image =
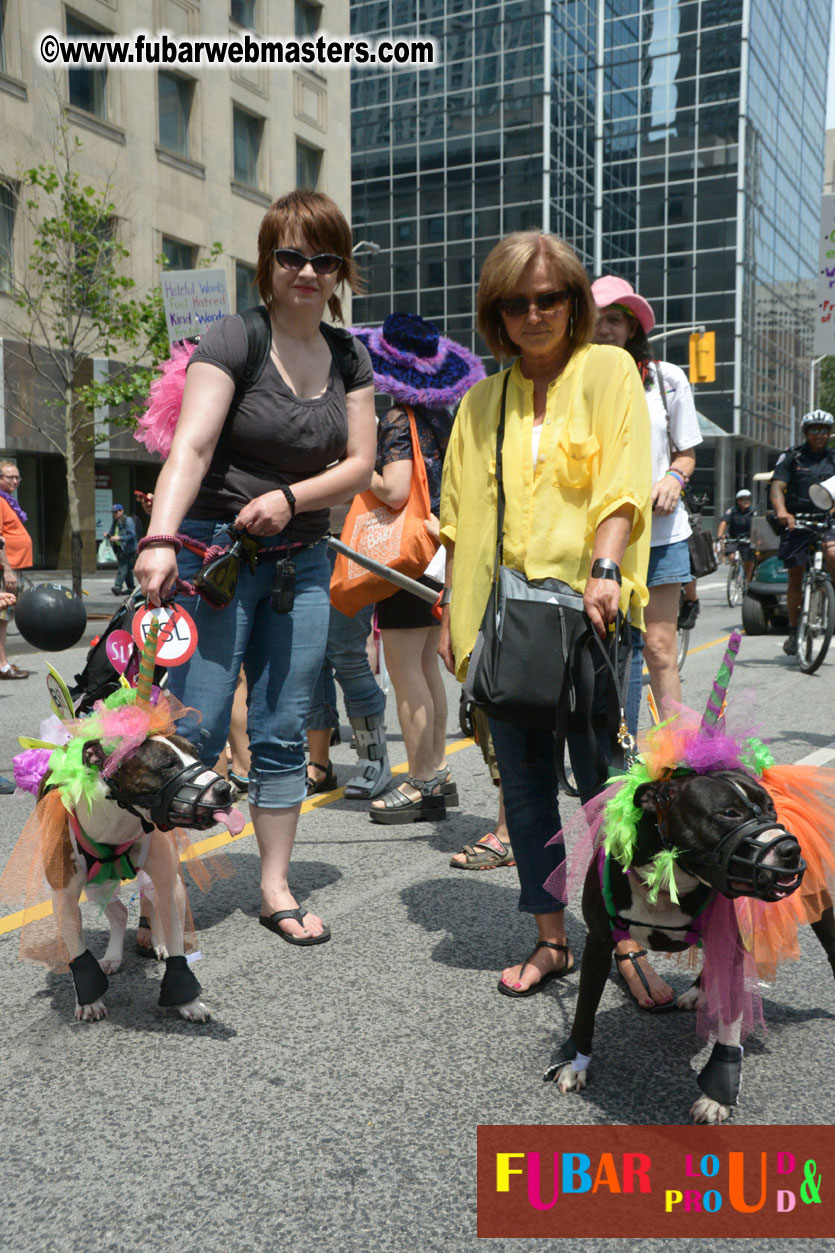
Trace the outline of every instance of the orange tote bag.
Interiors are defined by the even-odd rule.
[[[370,489],[355,496],[341,535],[341,540],[355,551],[415,579],[422,575],[437,550],[437,545],[426,529],[425,522],[430,517],[431,509],[425,464],[419,444],[414,414],[410,406],[402,406],[409,418],[412,442],[413,464],[410,494],[405,504],[397,511],[381,501]],[[330,588],[331,603],[344,614],[351,617],[366,606],[388,598],[399,590],[397,586],[339,553],[336,560]]]

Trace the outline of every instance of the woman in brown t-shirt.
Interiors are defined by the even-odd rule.
[[[300,910],[288,884],[289,861],[305,787],[304,725],[313,685],[322,665],[328,628],[330,568],[324,543],[330,508],[369,486],[375,452],[375,424],[371,363],[363,346],[354,340],[359,365],[346,385],[319,326],[326,308],[341,321],[340,290],[357,285],[348,224],[334,202],[320,193],[296,191],[274,202],[259,228],[257,282],[271,322],[271,356],[258,380],[238,397],[234,388],[246,359],[246,330],[238,317],[227,317],[208,330],[189,363],[182,408],[171,452],[157,484],[149,533],[135,568],[143,591],[153,604],[172,593],[176,578],[192,579],[202,563],[200,556],[183,547],[177,560],[177,532],[204,543],[228,545],[231,523],[255,536],[263,550],[254,572],[242,562],[233,605],[221,612],[196,599],[186,603],[198,626],[198,648],[191,661],[170,671],[169,688],[185,705],[200,710],[201,723],[183,728],[207,764],[214,763],[225,743],[237,677],[243,663],[249,691],[248,729],[252,759],[249,783],[250,809],[261,858],[262,924],[293,944],[310,945],[329,939],[330,931],[316,915]],[[286,558],[295,564],[295,598],[290,612],[271,611],[272,586]]]

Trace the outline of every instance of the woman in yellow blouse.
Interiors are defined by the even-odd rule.
[[[651,477],[649,420],[643,386],[631,357],[615,348],[591,345],[596,315],[587,277],[575,252],[557,237],[531,231],[511,234],[492,249],[483,266],[478,293],[478,327],[497,361],[514,357],[507,392],[503,463],[505,497],[504,563],[531,578],[559,578],[583,594],[585,611],[602,639],[620,607],[641,628],[648,557]],[[497,538],[496,439],[504,377],[500,372],[472,387],[461,402],[444,464],[440,525],[447,552],[447,605],[443,612],[439,652],[450,672],[463,679],[489,595]],[[574,967],[566,941],[563,908],[542,886],[565,855],[562,845],[545,846],[560,828],[553,734],[494,720],[490,724],[504,793],[509,833],[521,885],[519,909],[535,916],[539,942],[525,963],[505,969],[498,989],[507,996],[527,996]]]

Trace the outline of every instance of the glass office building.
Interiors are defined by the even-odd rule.
[[[478,267],[491,246],[507,231],[531,226],[554,231],[571,241],[592,275],[611,271],[632,280],[653,305],[664,339],[657,342],[659,354],[684,363],[688,328],[701,325],[717,333],[717,382],[698,386],[699,410],[732,436],[739,478],[763,467],[769,450],[789,444],[807,402],[823,155],[830,0],[786,6],[780,0],[371,0],[350,5],[355,34],[435,36],[441,60],[433,69],[355,70],[353,77],[353,216],[356,236],[381,246],[368,266],[369,295],[353,303],[355,320],[378,324],[392,308],[413,310],[438,321],[444,331],[484,352],[472,328]]]

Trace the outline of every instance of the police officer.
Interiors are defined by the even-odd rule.
[[[752,508],[752,493],[747,489],[741,489],[736,493],[735,504],[725,512],[717,533],[717,539],[722,540],[727,533],[728,541],[735,541],[734,546],[726,542],[726,551],[730,552],[736,549],[739,553],[744,568],[746,583],[752,579],[754,564],[754,551],[750,541],[751,521],[756,515],[756,510]]]
[[[808,548],[813,532],[796,524],[796,513],[814,515],[823,520],[828,514],[814,506],[809,495],[809,486],[835,476],[835,451],[827,446],[835,424],[832,414],[819,409],[806,414],[802,419],[801,426],[804,442],[785,451],[778,460],[772,480],[770,499],[778,520],[786,527],[780,539],[778,553],[788,570],[789,579],[787,597],[790,631],[783,647],[785,654],[794,655],[797,651],[797,624],[800,610],[803,574],[807,564]],[[835,523],[823,536],[823,553],[828,572],[835,577]]]

